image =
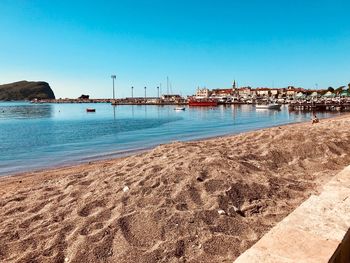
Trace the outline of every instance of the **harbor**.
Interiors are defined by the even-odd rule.
[[[147,97],[146,91],[144,97],[109,98],[101,99],[90,98],[90,95],[81,95],[79,98],[73,99],[68,98],[32,100],[31,103],[55,103],[59,104],[64,103],[108,103],[115,106],[120,105],[157,105],[162,106],[169,105],[173,105],[177,106],[186,105],[197,107],[203,106],[210,107],[221,105],[257,105],[257,108],[265,108],[259,105],[275,105],[267,108],[279,109],[278,105],[288,104],[290,111],[302,110],[307,111],[332,111],[336,110],[343,111],[350,111],[350,84],[347,86],[342,86],[336,89],[330,87],[327,89],[307,89],[290,86],[286,88],[265,88],[237,87],[235,80],[231,88],[223,89],[219,89],[197,88],[195,94],[184,97],[178,94],[164,94],[160,95],[158,90],[158,96],[154,97]],[[113,80],[113,96],[115,96],[115,89]],[[134,89],[132,86],[132,96]]]

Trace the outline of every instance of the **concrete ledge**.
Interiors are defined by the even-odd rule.
[[[350,165],[328,182],[324,187],[322,193],[318,196],[312,196],[272,229],[251,248],[236,259],[235,263],[265,262],[268,263],[282,262],[280,263],[299,262],[315,263],[324,262],[341,263],[350,262]]]
[[[346,263],[350,262],[350,229],[345,236],[342,242],[339,246],[335,253],[333,255],[329,262],[330,263]]]

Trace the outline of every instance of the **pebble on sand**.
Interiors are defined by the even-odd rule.
[[[218,211],[219,216],[220,215],[225,215],[226,213],[224,210],[220,209]]]

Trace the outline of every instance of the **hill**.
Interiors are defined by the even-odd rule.
[[[55,96],[53,92],[48,83],[40,81],[39,82],[29,81],[21,81],[8,84],[0,85],[0,100],[23,100],[44,99],[55,99]]]

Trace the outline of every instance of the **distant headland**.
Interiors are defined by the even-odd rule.
[[[12,83],[0,85],[0,101],[23,100],[32,100],[39,99],[37,100],[46,99],[55,99],[55,95],[50,86],[47,82],[39,81],[20,81]]]

